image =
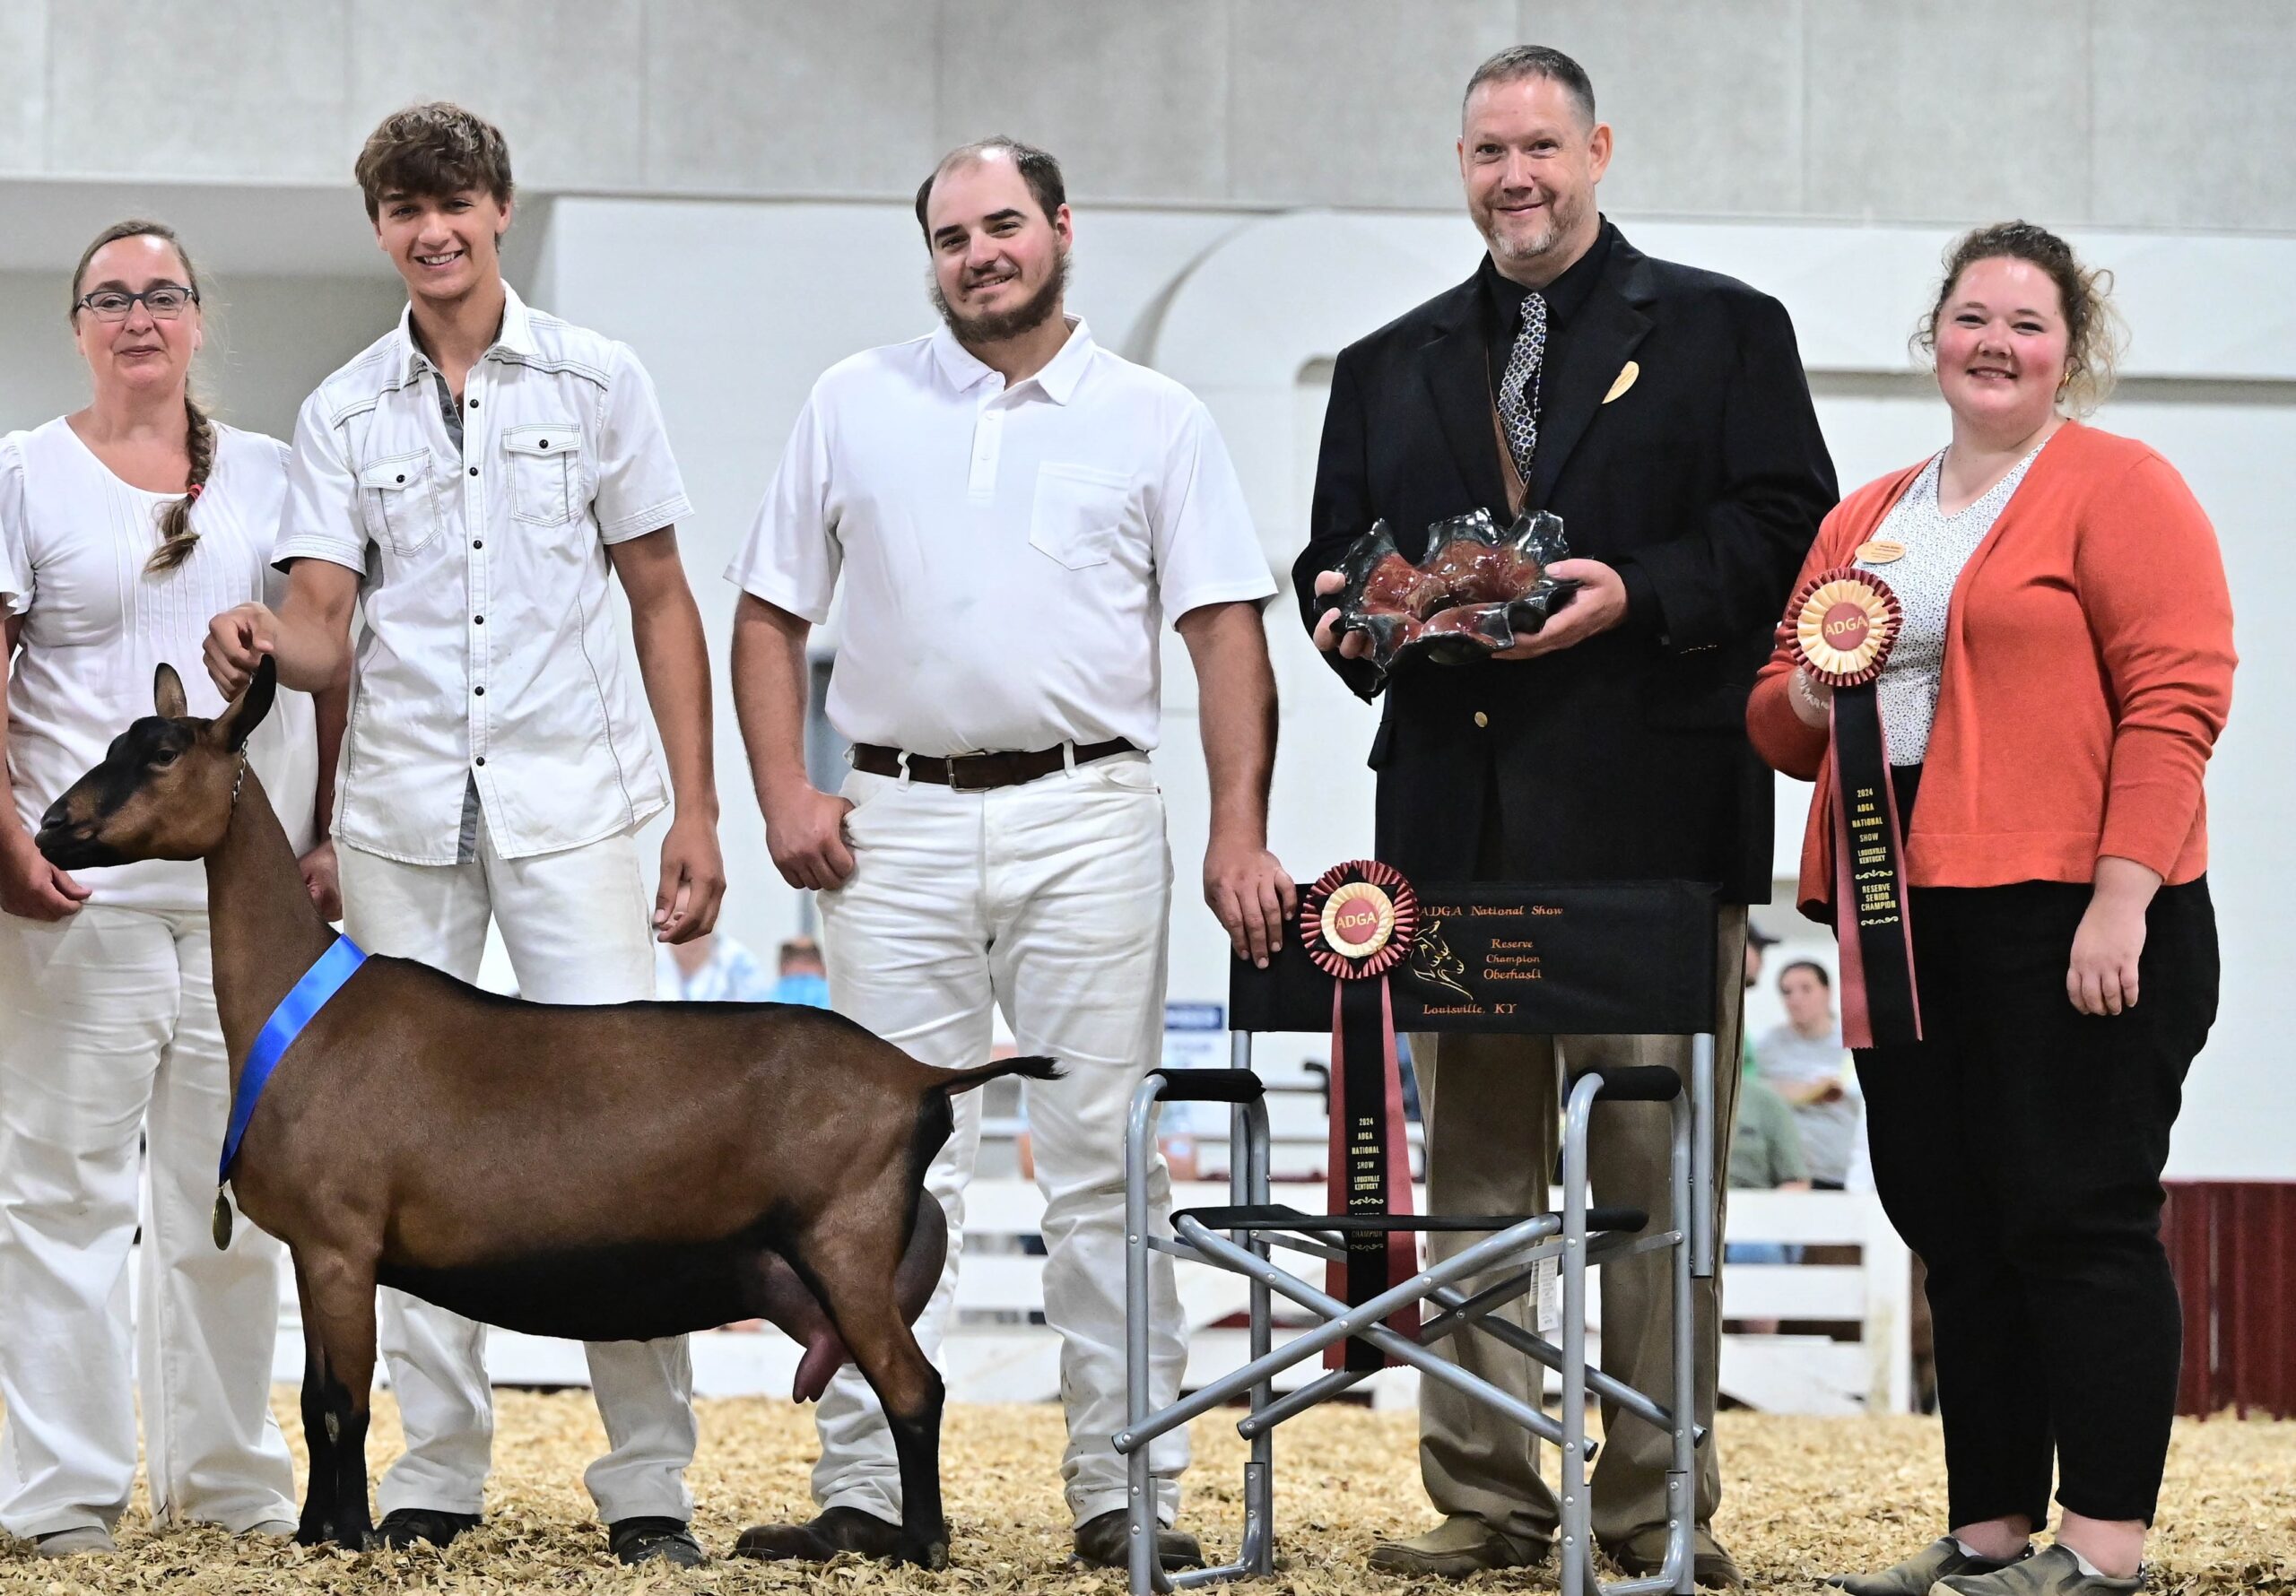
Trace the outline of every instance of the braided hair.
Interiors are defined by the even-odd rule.
[[[213,467],[216,440],[215,428],[187,386],[185,400],[188,467],[185,494],[159,507],[156,516],[162,541],[145,562],[145,574],[161,575],[180,566],[192,553],[200,534],[192,523],[193,507],[204,491]],[[174,248],[184,269],[187,285],[196,293],[199,286],[196,270],[174,230],[164,223],[147,220],[127,220],[107,228],[85,248],[73,276],[71,314],[76,317],[83,281],[96,253],[107,245],[126,239],[147,236],[162,239]]]

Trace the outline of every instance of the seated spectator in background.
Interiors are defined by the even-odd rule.
[[[676,944],[656,945],[657,996],[663,1001],[744,1002],[794,1001],[781,998],[776,986],[765,978],[752,953],[731,936],[712,932]]]
[[[1726,1184],[1733,1189],[1805,1191],[1813,1189],[1794,1113],[1782,1096],[1751,1073],[1741,1082],[1741,1108],[1729,1157]],[[1727,1262],[1792,1262],[1794,1249],[1763,1243],[1732,1243],[1726,1250]]]
[[[1811,1186],[1793,1108],[1749,1067],[1741,1082],[1737,1121],[1728,1161],[1727,1185],[1733,1189],[1811,1190]],[[1725,1262],[1733,1264],[1792,1264],[1800,1262],[1800,1247],[1780,1242],[1730,1242],[1726,1245]],[[1735,1321],[1737,1327],[1749,1333],[1775,1334],[1780,1323],[1775,1319]]]
[[[1799,960],[1783,967],[1778,985],[1787,1012],[1787,1021],[1767,1031],[1753,1045],[1757,1072],[1793,1109],[1809,1175],[1818,1190],[1842,1190],[1859,1127],[1860,1105],[1849,1075],[1848,1056],[1833,1008],[1830,973],[1815,961]]]
[[[811,937],[800,935],[783,941],[778,950],[778,978],[773,989],[772,1001],[818,1008],[829,1008],[830,1001],[823,958],[818,944]]]

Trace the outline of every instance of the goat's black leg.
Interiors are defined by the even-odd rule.
[[[328,1410],[326,1366],[311,1299],[300,1257],[295,1259],[295,1275],[306,1349],[306,1360],[300,1407],[308,1458],[306,1493],[296,1539],[303,1546],[322,1544],[335,1540],[338,1480],[336,1430],[327,1423]]]
[[[939,1470],[939,1436],[944,1399],[942,1378],[921,1349],[901,1311],[895,1279],[907,1237],[897,1224],[875,1227],[874,1234],[859,1235],[848,1218],[845,1226],[822,1227],[800,1244],[795,1262],[823,1304],[849,1353],[878,1397],[894,1440],[902,1486],[903,1559],[935,1568],[946,1564],[948,1531],[944,1515]],[[905,1201],[890,1211],[905,1211]]]
[[[918,1559],[926,1567],[937,1568],[946,1565],[949,1535],[944,1510],[939,1468],[940,1433],[944,1402],[944,1382],[919,1349],[918,1353],[925,1375],[925,1392],[914,1412],[899,1413],[879,1391],[894,1443],[903,1493],[902,1528],[913,1545],[922,1541],[924,1551]],[[914,1349],[914,1336],[904,1324],[900,1332]]]
[[[320,1436],[331,1451],[332,1505],[326,1534],[312,1537],[309,1507],[299,1540],[326,1539],[352,1550],[363,1548],[371,1530],[364,1449],[376,1349],[374,1271],[336,1253],[314,1257],[298,1270],[308,1336],[315,1338],[320,1373],[317,1421],[314,1427],[312,1383],[308,1373],[303,1413],[313,1457],[313,1496],[320,1490],[317,1465]]]

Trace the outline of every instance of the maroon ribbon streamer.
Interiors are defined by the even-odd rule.
[[[1413,1190],[1391,994],[1387,976],[1335,982],[1328,1173],[1330,1213],[1352,1216],[1409,1215],[1413,1210]],[[1359,1305],[1405,1280],[1417,1269],[1417,1238],[1410,1230],[1346,1232],[1344,1258],[1327,1263],[1326,1290],[1352,1305]],[[1378,1369],[1396,1361],[1363,1339],[1351,1338],[1325,1349],[1326,1368]],[[1418,1307],[1411,1304],[1384,1321],[1396,1332],[1415,1340],[1419,1323]]]

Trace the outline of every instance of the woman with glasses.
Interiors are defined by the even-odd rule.
[[[86,408],[0,440],[0,1528],[49,1557],[110,1551],[137,1461],[127,1274],[138,1220],[138,1143],[148,1149],[148,1204],[143,1211],[134,1383],[140,1383],[154,1520],[212,1522],[234,1533],[293,1531],[290,1458],[267,1403],[280,1295],[280,1245],[249,1224],[234,1224],[228,1248],[212,1237],[215,1170],[228,1112],[228,1066],[213,993],[204,869],[197,862],[157,861],[67,873],[48,864],[30,841],[41,813],[133,719],[152,714],[156,667],[177,667],[193,715],[220,713],[223,703],[198,665],[208,616],[273,589],[268,560],[285,492],[286,449],[271,438],[216,424],[187,385],[204,333],[196,273],[167,228],[134,221],[106,229],[83,256],[68,315],[92,380]],[[315,899],[335,914],[332,866],[318,789],[333,769],[310,697],[286,691],[248,746],[251,760],[304,861]]]

